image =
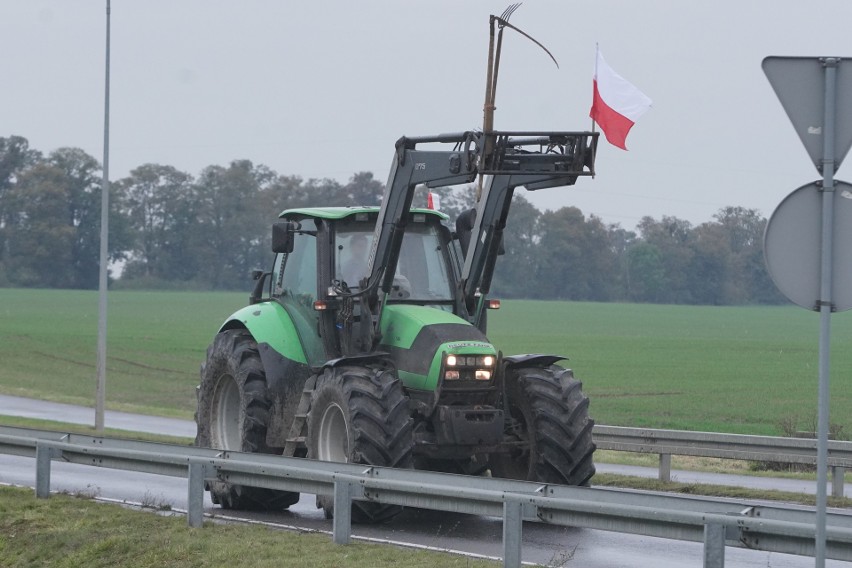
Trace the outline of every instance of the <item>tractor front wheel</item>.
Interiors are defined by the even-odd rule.
[[[413,433],[408,403],[399,380],[391,370],[378,367],[341,366],[326,369],[318,376],[308,416],[308,457],[324,461],[343,462],[401,468],[412,468]],[[353,501],[352,520],[356,522],[380,522],[390,519],[401,511],[400,506],[363,501]],[[328,496],[317,496],[317,507],[323,509],[327,518],[333,517],[333,499]]]
[[[543,368],[508,369],[506,390],[508,415],[505,440],[514,444],[518,448],[507,454],[494,454],[491,459],[492,476],[578,486],[588,484],[595,471],[593,460],[595,445],[592,439],[593,420],[588,417],[589,400],[582,392],[582,383],[574,378],[572,371],[556,366]]]
[[[244,328],[220,332],[208,349],[206,362],[202,366],[196,415],[197,429],[196,446],[244,452],[273,453],[265,444],[271,406],[267,389],[266,376],[254,338]],[[299,501],[299,493],[241,486],[219,481],[208,483],[212,501],[228,509],[282,510]]]

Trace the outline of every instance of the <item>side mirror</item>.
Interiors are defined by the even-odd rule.
[[[294,246],[294,236],[295,232],[298,228],[299,224],[287,221],[280,221],[273,224],[272,229],[272,251],[276,253],[292,253]]]

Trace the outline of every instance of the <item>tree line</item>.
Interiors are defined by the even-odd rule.
[[[515,195],[504,240],[505,254],[499,258],[491,293],[500,297],[566,300],[706,304],[776,303],[783,301],[765,270],[761,239],[767,221],[756,210],[733,206],[721,208],[710,221],[696,226],[676,217],[643,217],[633,231],[570,207],[540,212],[520,192]],[[304,179],[296,175],[283,175],[248,160],[235,160],[226,166],[210,165],[194,176],[169,165],[147,164],[137,167],[126,177],[110,182],[109,260],[123,266],[120,278],[111,282],[112,287],[215,290],[248,290],[251,269],[271,266],[270,225],[283,209],[314,206],[379,205],[385,185],[368,172],[355,173],[346,184],[330,179]],[[79,148],[62,148],[46,154],[31,148],[25,137],[0,138],[0,287],[94,288],[98,286],[101,167],[97,160]],[[474,204],[473,187],[438,189],[443,209],[452,219]],[[426,206],[426,188],[417,188],[414,205]]]

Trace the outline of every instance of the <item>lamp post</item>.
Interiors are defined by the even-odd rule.
[[[106,44],[105,77],[104,136],[103,161],[103,172],[101,204],[100,252],[99,263],[99,303],[97,358],[97,375],[95,421],[95,430],[100,433],[104,428],[104,413],[106,378],[106,330],[107,326],[108,246],[109,183],[109,105],[110,83],[110,0],[106,0]]]

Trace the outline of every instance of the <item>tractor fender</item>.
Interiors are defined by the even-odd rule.
[[[291,391],[300,391],[311,371],[299,334],[290,315],[282,305],[276,302],[268,301],[244,307],[233,314],[220,328],[220,332],[230,329],[243,328],[248,330],[256,342],[266,375],[267,385],[273,396],[279,397],[286,392],[288,399],[293,397]]]
[[[283,447],[305,384],[312,371],[297,330],[287,310],[280,303],[269,301],[248,306],[236,312],[223,324],[220,331],[238,328],[243,328],[249,331],[256,342],[259,354],[265,371],[268,391],[272,406],[267,435],[267,444],[271,447]]]
[[[566,357],[557,355],[541,354],[521,354],[510,356],[503,356],[502,361],[505,369],[509,369],[517,367],[539,367],[543,368],[554,364],[559,361],[569,359]]]
[[[264,344],[282,356],[293,361],[307,366],[308,362],[297,331],[291,317],[281,304],[274,302],[263,302],[242,308],[233,314],[221,327],[220,331],[237,328],[247,328],[259,346]]]

